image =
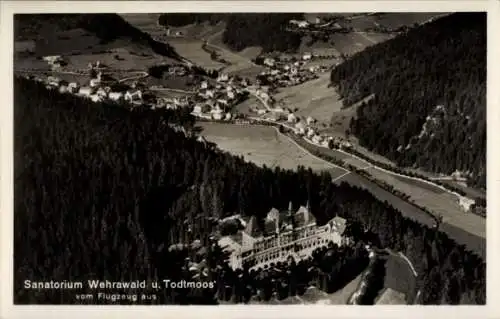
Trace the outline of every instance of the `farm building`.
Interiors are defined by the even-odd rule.
[[[312,138],[316,133],[312,128],[307,128],[306,133],[306,134],[308,138]]]
[[[287,120],[290,123],[295,123],[297,121],[297,117],[292,113],[288,115]]]
[[[103,88],[102,87],[100,88],[96,91],[96,95],[97,95],[104,98],[108,96],[108,92]]]
[[[71,93],[77,93],[80,87],[78,83],[74,82],[70,82],[72,83],[69,83],[68,87],[68,91]]]
[[[130,90],[132,91],[127,91],[124,98],[125,98],[126,101],[131,101],[131,102],[135,101],[142,100],[142,92],[139,90]]]
[[[307,117],[306,121],[308,125],[310,125],[316,122],[316,120],[310,116],[308,117]]]
[[[59,85],[61,81],[61,79],[53,76],[49,76],[47,79],[47,83],[52,86],[59,86]]]
[[[320,144],[323,140],[323,138],[319,135],[314,135],[312,139],[312,142],[316,144]]]
[[[94,90],[92,88],[88,87],[81,87],[78,92],[78,96],[79,95],[83,96],[88,97],[92,94]]]
[[[220,74],[217,79],[218,82],[225,82],[229,80],[229,78],[228,74],[222,73],[224,74]]]
[[[217,120],[221,120],[223,118],[223,114],[222,110],[218,110],[214,112],[212,112],[212,115],[213,119]]]
[[[295,20],[290,20],[289,23],[295,25],[300,28],[305,28],[309,26],[309,22],[305,21],[301,20],[303,21]]]
[[[260,109],[256,112],[260,115],[262,115],[267,113],[267,110],[265,109]]]
[[[202,81],[201,84],[201,89],[208,89],[208,82],[206,81]]]
[[[304,61],[311,60],[312,58],[312,54],[310,53],[305,53],[302,57],[302,58]]]
[[[65,93],[68,92],[68,86],[64,84],[60,84],[59,88],[59,92],[61,93]]]
[[[193,113],[202,113],[202,109],[201,105],[197,104],[199,105],[196,105],[193,109]]]
[[[265,58],[263,62],[263,64],[268,66],[270,67],[274,66],[275,62],[276,61],[272,58]]]
[[[121,92],[109,92],[108,98],[115,101],[119,101],[123,99],[124,98],[124,94]]]
[[[105,99],[101,96],[97,94],[93,94],[91,95],[90,96],[91,100],[94,102],[100,102],[104,100]]]
[[[50,63],[50,64],[56,62],[54,61],[58,61],[62,59],[63,58],[59,55],[56,55],[52,56],[44,56],[42,59],[47,62]]]

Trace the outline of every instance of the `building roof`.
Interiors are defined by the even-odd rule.
[[[339,233],[341,234],[345,231],[346,227],[346,221],[344,218],[337,216],[328,222],[329,225]]]
[[[246,226],[244,231],[248,234],[252,236],[253,236],[257,235],[259,230],[258,227],[258,222],[256,217],[254,216],[252,216],[248,222]]]

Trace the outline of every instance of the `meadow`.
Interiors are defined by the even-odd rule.
[[[394,176],[373,168],[367,168],[366,171],[375,178],[391,185],[397,190],[410,196],[410,200],[414,201],[415,203],[443,216],[443,221],[460,228],[472,234],[485,238],[486,234],[486,220],[478,215],[465,213],[459,205],[458,198],[454,195],[427,184],[425,188],[421,182],[419,186],[413,180],[411,184],[405,179]]]
[[[239,156],[260,166],[274,167],[278,166],[287,169],[295,169],[300,165],[311,168],[317,171],[326,171],[330,172],[333,178],[337,177],[343,174],[345,170],[311,155],[298,147],[286,137],[278,133],[274,128],[265,126],[253,126],[233,125],[213,123],[202,123],[198,124],[203,128],[202,134],[207,140],[215,143],[223,150]]]

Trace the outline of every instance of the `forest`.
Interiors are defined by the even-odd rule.
[[[418,167],[431,172],[450,174],[457,170],[465,173],[471,186],[484,189],[486,185],[486,13],[455,13],[409,31],[393,39],[373,46],[355,55],[332,70],[331,80],[348,106],[371,94],[375,97],[357,109],[356,116],[351,122],[349,131],[357,136],[361,145],[392,160],[405,167]]]
[[[285,30],[285,27],[291,19],[296,19],[300,20],[304,18],[304,13],[233,13],[221,14],[210,13],[186,14],[173,13],[160,15],[159,23],[166,26],[183,26],[195,23],[202,23],[207,21],[211,24],[215,24],[219,22],[225,22],[225,27],[222,40],[224,44],[236,51],[240,51],[248,47],[255,46],[261,46],[264,52],[277,51],[285,52],[292,51],[296,51],[300,45],[302,36],[296,33]]]
[[[15,14],[14,21],[15,39],[21,39],[37,37],[43,27],[49,26],[54,26],[57,31],[64,31],[81,28],[91,33],[100,39],[102,43],[107,43],[122,38],[126,38],[137,44],[146,45],[150,47],[155,53],[175,59],[179,60],[181,58],[170,45],[166,43],[155,41],[150,35],[139,30],[125,21],[122,17],[117,14],[111,14],[100,13],[96,14]]]
[[[402,252],[412,261],[419,275],[417,285],[424,304],[485,304],[485,261],[440,232],[406,218],[386,202],[377,201],[368,191],[344,183],[335,186],[328,173],[317,173],[303,167],[295,171],[257,166],[197,140],[195,123],[188,111],[152,110],[141,108],[130,111],[118,105],[98,103],[48,90],[42,84],[16,77],[14,84],[14,237],[14,300],[16,304],[75,304],[74,292],[53,290],[37,291],[22,289],[26,277],[33,281],[52,280],[84,281],[91,279],[122,281],[202,278],[219,284],[215,289],[197,289],[161,290],[156,304],[213,304],[228,300],[245,303],[249,295],[265,299],[271,294],[280,298],[299,293],[302,285],[315,283],[324,290],[333,291],[341,284],[341,277],[353,278],[363,270],[353,266],[366,262],[362,248],[364,242]],[[294,265],[277,265],[287,270],[288,278],[281,287],[276,286],[276,276],[283,276],[267,270],[229,269],[223,253],[212,237],[218,218],[236,213],[263,218],[272,207],[285,209],[291,199],[296,206],[309,200],[312,212],[321,225],[336,215],[347,219],[349,232],[359,245],[339,248],[331,244],[318,250],[313,258]],[[183,125],[187,134],[174,128]]]

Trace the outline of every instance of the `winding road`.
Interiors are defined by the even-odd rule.
[[[458,200],[468,199],[454,191],[450,190],[443,186],[421,178],[415,177],[410,176],[395,172],[378,166],[358,156],[340,149],[334,149],[343,154],[365,163],[371,168],[376,169],[383,172],[387,174],[421,182],[430,185],[450,194],[456,196]],[[263,121],[280,125],[294,131],[294,127],[291,126],[284,123],[279,123],[269,120],[263,118],[249,117],[254,120]],[[267,102],[261,98],[262,97],[257,96],[255,92],[251,90],[246,90],[251,94],[257,98],[264,106],[268,111],[272,110],[269,106]],[[309,144],[329,149],[328,147],[321,145],[316,144],[306,138],[303,139]]]

